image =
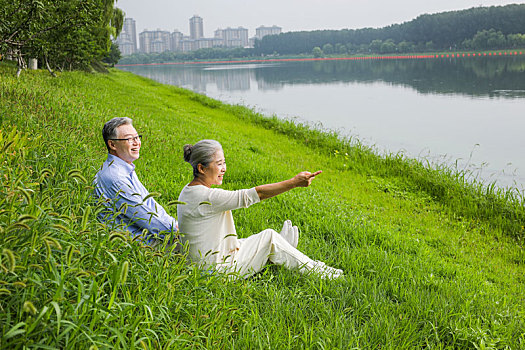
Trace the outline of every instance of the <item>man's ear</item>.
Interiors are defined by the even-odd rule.
[[[110,149],[111,150],[116,151],[116,147],[113,141],[112,140],[108,140],[108,145]]]

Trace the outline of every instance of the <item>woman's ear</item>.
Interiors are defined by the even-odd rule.
[[[205,171],[203,170],[207,169],[200,163],[197,165],[197,169],[199,173],[204,174],[205,174]]]

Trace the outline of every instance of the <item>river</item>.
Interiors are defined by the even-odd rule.
[[[522,191],[525,186],[525,96],[525,56],[505,56],[500,57],[472,57],[409,59],[367,60],[290,61],[263,63],[231,63],[133,66],[119,68],[165,83],[183,87],[229,103],[246,105],[264,114],[287,118],[321,128],[335,130],[345,137],[352,137],[380,152],[403,153],[407,156],[424,159],[470,171],[473,178],[489,183],[494,182],[501,187],[514,187]]]

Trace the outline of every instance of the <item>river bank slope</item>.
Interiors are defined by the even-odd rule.
[[[14,66],[0,64],[1,183],[0,228],[2,251],[0,289],[1,348],[16,348],[24,345],[81,348],[97,347],[144,348],[355,348],[462,348],[485,347],[517,349],[525,345],[524,296],[523,207],[511,193],[466,186],[446,169],[431,170],[398,156],[381,159],[355,141],[340,141],[336,134],[324,133],[273,118],[264,118],[243,107],[227,105],[194,93],[116,70],[108,74],[64,73],[54,78],[44,71],[24,72],[17,81]],[[346,278],[329,282],[271,266],[249,280],[230,282],[219,276],[207,275],[184,263],[184,257],[153,251],[117,232],[113,232],[96,222],[97,204],[91,196],[91,179],[107,156],[100,132],[104,122],[117,115],[130,117],[143,137],[141,158],[134,164],[143,183],[174,216],[176,207],[168,205],[191,178],[191,168],[182,160],[182,146],[208,137],[221,141],[229,165],[223,188],[237,189],[284,180],[303,170],[324,170],[310,188],[295,190],[233,214],[241,238],[268,228],[279,229],[288,218],[300,229],[300,251],[345,271]]]

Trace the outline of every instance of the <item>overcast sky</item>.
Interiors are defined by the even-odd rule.
[[[119,0],[117,6],[125,11],[126,16],[136,19],[137,34],[146,29],[152,30],[159,29],[172,31],[177,29],[185,34],[189,34],[189,18],[196,14],[203,18],[205,37],[213,37],[215,29],[230,27],[243,27],[248,29],[250,38],[255,35],[255,29],[261,25],[268,26],[276,25],[282,27],[283,32],[303,30],[357,28],[371,27],[375,28],[409,21],[422,14],[464,9],[480,6],[505,5],[513,3],[525,3],[525,0],[510,1],[500,0],[312,0],[188,0],[184,1],[168,0]]]

